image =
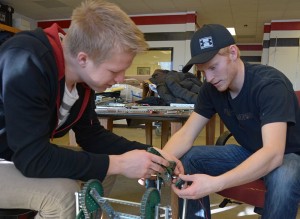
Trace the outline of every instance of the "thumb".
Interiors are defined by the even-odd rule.
[[[189,181],[193,181],[192,178],[193,180],[193,175],[188,175],[180,174],[179,177],[180,178],[185,181],[188,182]]]

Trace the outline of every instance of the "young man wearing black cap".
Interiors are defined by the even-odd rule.
[[[0,208],[10,208],[31,209],[37,211],[35,219],[74,219],[76,215],[76,201],[74,193],[80,190],[80,185],[77,181],[87,181],[91,179],[102,181],[108,176],[122,175],[131,178],[149,178],[152,174],[165,171],[162,166],[168,166],[169,162],[161,157],[146,151],[149,146],[135,141],[130,141],[107,130],[99,123],[95,109],[95,91],[102,92],[116,83],[121,83],[124,79],[125,71],[129,68],[136,54],[147,49],[147,44],[142,33],[126,13],[113,3],[100,0],[84,1],[73,10],[70,25],[66,34],[56,23],[45,29],[37,28],[36,30],[20,32],[0,46],[0,54]],[[50,139],[63,136],[68,133],[71,129],[75,132],[77,145],[83,150],[76,151],[54,144]],[[177,159],[177,166],[181,164]]]
[[[179,197],[189,199],[188,203],[187,218],[210,218],[209,201],[208,195],[221,190],[250,182],[263,177],[267,190],[264,209],[262,219],[296,218],[300,194],[300,113],[299,104],[291,83],[283,73],[269,66],[259,65],[253,65],[243,62],[240,58],[239,50],[232,36],[225,27],[215,24],[202,26],[191,38],[191,60],[183,67],[183,72],[187,72],[194,64],[202,72],[206,81],[200,89],[194,112],[185,124],[167,143],[163,149],[181,159],[185,169],[185,173],[178,176],[192,185],[179,190],[173,185],[173,190]],[[225,147],[211,146],[192,147],[193,142],[209,120],[216,112],[233,135],[240,146],[231,144]]]

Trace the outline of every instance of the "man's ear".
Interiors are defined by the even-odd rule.
[[[239,54],[238,47],[235,45],[231,45],[229,48],[229,55],[231,60],[234,61],[238,58],[238,52]]]
[[[82,67],[86,67],[87,62],[88,60],[88,56],[87,54],[83,52],[79,52],[77,56],[77,60],[78,64]]]

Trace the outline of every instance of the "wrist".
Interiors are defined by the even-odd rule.
[[[225,188],[224,179],[223,181],[221,176],[222,176],[221,174],[220,176],[216,176],[215,178],[216,188],[217,191],[215,192],[218,192],[224,190]]]
[[[122,156],[118,155],[109,155],[109,166],[108,168],[107,175],[112,175],[121,174],[122,170],[120,169],[122,168],[120,164],[121,162],[120,157]]]

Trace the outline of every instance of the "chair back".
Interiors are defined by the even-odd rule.
[[[300,106],[300,89],[299,91],[295,91],[295,93],[298,99],[298,103]]]

